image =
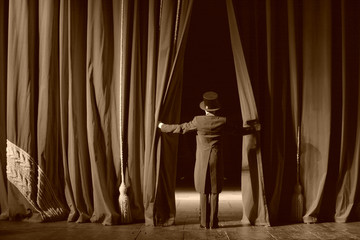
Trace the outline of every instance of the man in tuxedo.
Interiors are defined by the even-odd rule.
[[[196,159],[194,173],[194,182],[196,191],[200,193],[200,227],[214,229],[219,227],[218,222],[218,213],[219,193],[221,193],[223,187],[224,171],[222,152],[222,139],[225,132],[229,128],[226,117],[218,116],[217,113],[220,108],[220,104],[218,98],[218,93],[211,91],[203,93],[203,100],[200,104],[200,108],[205,111],[205,115],[195,116],[192,121],[181,124],[165,124],[161,122],[158,125],[162,132],[169,133],[179,133],[184,134],[190,131],[197,131],[196,141],[197,145],[196,152]],[[255,120],[253,125],[246,128],[241,128],[241,135],[252,133],[255,130],[259,130],[260,126]]]

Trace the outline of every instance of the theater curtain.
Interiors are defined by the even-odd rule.
[[[114,38],[112,4],[95,1],[88,2],[82,1],[9,1],[7,10],[8,27],[2,36],[7,36],[8,41],[5,50],[7,54],[6,100],[6,107],[0,111],[6,114],[6,173],[2,177],[7,177],[7,190],[1,189],[2,194],[8,201],[8,216],[10,220],[51,221],[65,219],[69,221],[86,222],[90,221],[112,224],[118,220],[117,192],[119,168],[118,151],[119,145],[116,119],[117,111],[110,111],[115,104],[114,98],[118,93],[116,83],[119,77],[116,71],[112,72],[116,63],[114,59]]]
[[[360,6],[358,1],[325,0],[317,1],[295,1],[291,0],[273,1],[248,1],[233,1],[237,22],[246,62],[253,88],[260,121],[262,122],[261,142],[264,170],[265,190],[271,224],[278,224],[292,222],[291,212],[295,206],[291,202],[296,182],[296,139],[297,127],[301,126],[300,167],[300,180],[303,190],[304,199],[303,222],[310,223],[325,221],[347,222],[359,220],[359,150],[360,124],[359,113],[360,106],[359,89],[359,19],[356,14]]]
[[[1,1],[0,40],[1,131],[0,138],[1,149],[0,202],[1,217],[5,219],[35,221],[52,221],[64,219],[79,222],[99,222],[108,225],[120,223],[119,188],[123,175],[125,183],[133,222],[145,220],[147,225],[172,225],[175,219],[176,138],[172,137],[160,139],[157,130],[157,120],[178,122],[180,111],[182,70],[186,36],[192,7],[192,1],[66,1]]]
[[[177,142],[176,136],[160,136],[156,129],[157,121],[179,122],[182,81],[183,56],[193,1],[126,1],[90,1],[0,0],[0,219],[39,221],[51,221],[63,219],[79,222],[100,222],[106,225],[122,223],[119,216],[121,212],[118,202],[120,184],[124,175],[133,222],[145,220],[147,225],[170,225],[174,223],[176,211],[174,193],[175,186]],[[261,135],[244,137],[242,183],[244,203],[244,220],[254,224],[265,225],[291,222],[291,200],[296,182],[296,128],[301,125],[300,178],[305,200],[303,222],[312,223],[322,221],[348,222],[360,220],[359,187],[360,130],[359,38],[360,34],[359,1],[335,0],[302,1],[286,0],[243,0],[239,1],[227,1],[228,15],[241,109],[244,120],[258,118],[262,126]]]
[[[131,65],[131,73],[129,85],[128,142],[128,159],[130,172],[136,173],[143,181],[131,188],[135,190],[143,188],[143,199],[146,225],[160,225],[165,226],[174,224],[176,211],[175,206],[175,191],[176,169],[178,138],[174,136],[161,136],[157,127],[158,121],[169,122],[179,122],[180,118],[182,86],[182,74],[186,40],[190,19],[193,1],[150,1],[148,12],[147,33],[140,26],[142,20],[140,14],[134,21],[134,27],[132,43]]]
[[[259,134],[252,134],[243,136],[242,157],[241,186],[243,203],[243,213],[242,222],[257,225],[262,225],[269,226],[270,224],[264,186],[263,169],[261,147],[261,140]],[[237,24],[235,11],[231,0],[226,1],[229,24],[229,28],[237,82],[241,111],[244,124],[244,127],[247,126],[247,121],[252,120],[259,121],[259,117],[251,83],[247,68]]]
[[[0,220],[7,219],[9,210],[7,196],[7,189],[6,166],[6,102],[7,70],[7,37],[0,37],[0,113],[1,111],[0,118],[0,194]],[[7,36],[7,2],[3,1],[0,1],[0,36]]]

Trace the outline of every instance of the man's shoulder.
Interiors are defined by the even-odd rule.
[[[206,122],[213,121],[226,123],[226,117],[222,116],[214,116],[198,115],[200,116],[195,116],[194,119],[195,121],[200,122]]]

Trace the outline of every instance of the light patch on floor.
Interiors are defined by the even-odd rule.
[[[175,192],[175,199],[178,200],[187,200],[189,201],[194,200],[198,201],[199,199],[199,193],[193,190],[179,190]],[[237,201],[242,201],[242,195],[241,191],[235,190],[224,190],[224,191],[220,193],[219,198],[220,201],[235,200],[233,201],[239,200]]]

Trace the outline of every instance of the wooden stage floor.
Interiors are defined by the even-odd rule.
[[[240,239],[245,239],[249,240],[254,239],[360,239],[360,222],[344,223],[335,223],[303,224],[294,224],[270,227],[250,226],[241,225],[241,191],[234,189],[226,190],[220,194],[220,201],[219,212],[220,228],[214,230],[200,229],[198,216],[199,198],[197,193],[193,189],[179,190],[176,193],[177,212],[175,225],[168,227],[146,227],[143,223],[139,223],[127,225],[103,226],[102,224],[90,223],[81,224],[64,222],[44,223],[35,223],[0,221],[0,240],[41,240],[39,239],[54,240],[72,239],[79,240],[88,240],[99,239],[103,240],[152,239],[156,240],[165,239],[174,240],[215,239],[219,240]]]

